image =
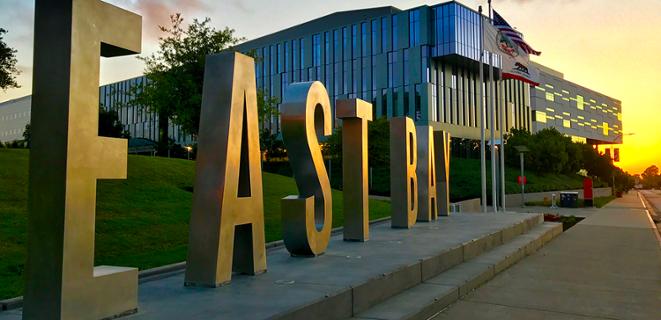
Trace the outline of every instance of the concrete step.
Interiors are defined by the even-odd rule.
[[[558,223],[544,223],[533,227],[530,231],[514,236],[508,241],[476,256],[462,263],[458,264],[435,276],[425,280],[420,284],[387,299],[365,311],[359,313],[351,319],[380,320],[427,319],[457,300],[491,279],[496,275],[525,257],[533,253],[557,236],[562,233],[562,225]]]
[[[381,275],[353,288],[352,293],[352,315],[359,314],[386,300],[420,284],[452,268],[506,243],[519,236],[524,235],[544,222],[542,214],[532,216],[493,232],[461,243],[455,246],[421,259],[415,263]],[[325,317],[330,319],[335,317]]]

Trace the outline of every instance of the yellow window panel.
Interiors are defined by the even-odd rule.
[[[548,122],[546,121],[546,113],[542,111],[536,111],[535,117],[537,122],[544,123]]]
[[[550,92],[546,92],[546,100],[550,101],[554,101],[554,94]]]

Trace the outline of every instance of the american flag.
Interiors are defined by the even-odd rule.
[[[523,37],[521,33],[512,28],[512,26],[507,23],[505,19],[494,10],[493,11],[493,24],[502,34],[507,36],[514,42],[520,46],[525,52],[529,54],[540,55],[541,52],[535,50],[523,40]]]

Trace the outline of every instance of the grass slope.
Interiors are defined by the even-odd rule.
[[[187,249],[189,216],[191,211],[194,162],[185,160],[157,158],[140,156],[128,156],[128,180],[106,180],[98,182],[95,255],[95,265],[133,266],[145,269],[185,260]],[[26,245],[28,158],[28,150],[0,149],[0,299],[22,295],[24,261],[26,256]],[[281,239],[280,199],[288,195],[298,194],[295,182],[290,178],[273,174],[263,173],[266,241]],[[342,195],[340,191],[333,190],[333,227],[343,225]],[[370,200],[370,219],[376,219],[390,215],[390,206],[388,202]]]
[[[479,159],[472,159],[458,158],[452,157],[450,165],[450,192],[452,201],[456,201],[480,197],[481,184],[480,169],[480,163]],[[537,192],[574,189],[582,189],[583,176],[575,175],[540,175],[527,171],[526,173],[527,179],[526,192]],[[517,178],[520,174],[520,168],[505,167],[506,185],[506,194],[520,193],[520,187],[517,183]],[[486,162],[487,174],[487,193],[490,198],[491,192],[491,164],[489,160]]]

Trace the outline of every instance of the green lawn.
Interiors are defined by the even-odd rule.
[[[193,161],[137,156],[128,156],[128,180],[106,180],[98,182],[95,265],[107,264],[122,266],[131,266],[146,269],[185,260],[188,240],[188,225],[191,206],[194,166]],[[25,259],[28,162],[28,150],[0,149],[0,299],[22,295],[22,272]],[[264,196],[266,241],[281,240],[280,199],[288,195],[299,193],[294,182],[291,178],[264,172]],[[343,225],[342,195],[340,191],[333,190],[333,227]],[[390,216],[390,206],[387,202],[370,200],[370,219]]]

